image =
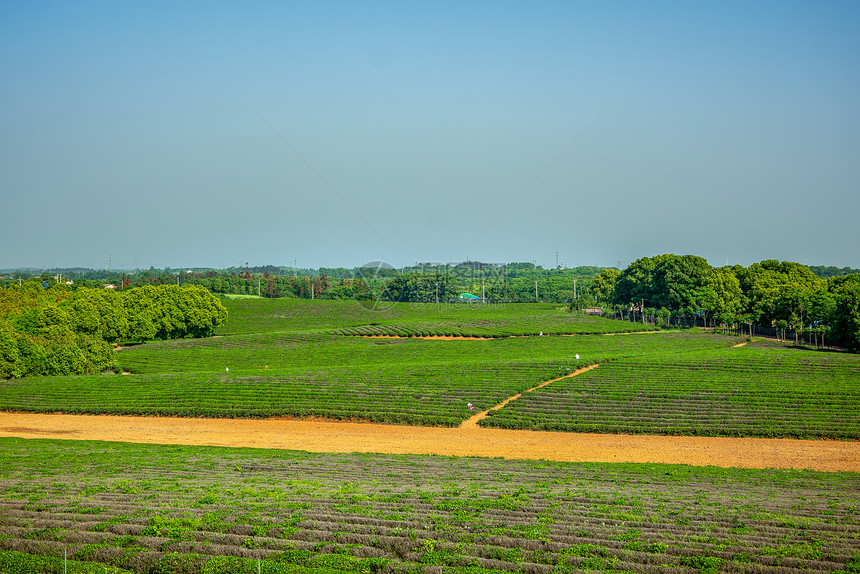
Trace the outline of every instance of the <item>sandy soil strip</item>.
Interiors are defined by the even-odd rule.
[[[605,333],[602,335],[607,336],[633,335],[646,334],[662,333],[664,331],[654,330],[649,331],[639,331],[625,332]]]
[[[479,340],[483,341],[487,340],[513,338],[520,338],[534,336],[554,336],[552,335],[542,335],[513,335],[494,337],[452,336],[422,335],[412,335],[408,336],[392,335],[347,335],[365,338],[392,339],[415,339],[438,340],[444,340],[448,341],[455,340],[470,340],[474,341]],[[604,336],[626,335],[645,334],[658,333],[662,331],[635,331],[637,332],[603,333]],[[582,335],[576,334],[563,334],[559,336],[577,337]]]
[[[410,336],[388,335],[358,335],[358,337],[365,338],[390,339],[414,339],[437,340],[444,340],[448,341],[455,340],[470,340],[474,341],[481,340],[492,340],[492,337],[479,337],[457,336]]]
[[[242,420],[234,419],[205,419],[17,413],[0,413],[0,436],[114,441],[144,443],[232,446],[289,449],[317,452],[359,452],[494,457],[567,461],[676,463],[703,466],[758,468],[801,468],[828,471],[860,471],[860,442],[812,441],[777,439],[647,436],[583,434],[474,428],[440,428],[281,419]]]

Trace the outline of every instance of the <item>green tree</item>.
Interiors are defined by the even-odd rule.
[[[24,336],[14,330],[8,322],[4,321],[0,321],[0,379],[20,378],[26,374],[20,354],[18,340]]]
[[[80,350],[86,360],[86,365],[83,372],[103,372],[112,369],[115,363],[115,356],[111,345],[97,335],[93,334],[81,334],[76,337],[74,342],[76,347]]]
[[[748,310],[755,321],[761,323],[771,323],[781,320],[790,321],[792,305],[781,300],[789,296],[797,300],[801,295],[818,291],[825,283],[819,278],[806,267],[798,263],[773,260],[766,260],[750,266],[746,272],[739,275],[742,290],[749,301]]]
[[[99,329],[100,319],[99,314],[95,306],[85,298],[81,297],[72,301],[69,306],[66,314],[69,318],[72,329],[76,332],[89,334],[98,333]],[[95,291],[88,289],[81,292],[85,293]]]
[[[705,309],[705,302],[711,296],[703,289],[713,270],[704,258],[691,255],[676,256],[671,255],[661,257],[656,266],[653,275],[653,283],[652,302],[656,305],[666,306],[668,308],[689,308],[699,311]]]
[[[714,319],[724,323],[733,323],[738,315],[744,308],[744,297],[737,277],[731,268],[723,267],[714,269],[705,281],[704,286],[707,291],[704,304]]]
[[[197,338],[211,336],[216,328],[224,324],[227,319],[227,310],[219,300],[202,287],[191,285],[176,290],[176,301],[180,312],[184,318],[184,326],[181,330],[181,337],[193,337]]]
[[[607,305],[611,303],[613,299],[616,282],[621,274],[617,269],[607,268],[602,271],[592,279],[591,291],[597,304],[601,305]]]
[[[217,327],[223,324],[227,318],[227,311],[218,299],[201,286],[193,285],[180,286],[174,285],[148,285],[123,291],[122,298],[129,320],[129,337],[135,340],[166,339],[189,337],[202,337],[211,335]]]
[[[126,310],[129,321],[128,338],[137,341],[143,341],[155,339],[159,331],[156,321],[158,314],[155,301],[156,286],[144,285],[127,290],[122,293],[123,304]]]
[[[45,375],[71,375],[84,373],[88,371],[89,362],[85,354],[76,344],[74,334],[70,331],[52,328],[48,342],[45,347],[46,354]]]
[[[613,303],[621,305],[652,303],[657,300],[657,289],[654,275],[658,265],[662,260],[668,257],[674,257],[674,255],[659,255],[655,257],[644,257],[635,261],[622,271],[615,282],[613,294]]]
[[[856,352],[860,351],[860,274],[845,276],[844,281],[835,281],[833,285],[833,291],[835,298],[835,306],[833,314],[833,336],[840,344],[844,345],[850,350]]]
[[[694,314],[703,308],[707,295],[702,289],[712,269],[703,258],[690,255],[679,256],[672,254],[664,254],[653,257],[646,257],[636,260],[621,273],[615,283],[613,301],[617,304],[631,304],[642,309],[646,307],[665,307],[672,310],[688,309],[687,314]]]
[[[73,318],[76,332],[96,334],[102,339],[110,343],[124,339],[128,336],[129,328],[128,316],[120,294],[108,289],[79,289],[68,303],[66,307]]]

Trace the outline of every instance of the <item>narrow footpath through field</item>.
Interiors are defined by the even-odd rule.
[[[471,417],[462,423],[459,428],[464,429],[474,429],[479,428],[477,422],[488,416],[491,410],[501,409],[510,402],[521,397],[523,393],[520,393],[508,398],[501,403],[487,410],[481,412]],[[586,372],[599,366],[598,364],[594,364],[587,367],[582,368],[562,377],[546,381],[524,392],[530,392],[543,387],[560,380],[576,376],[582,373]]]
[[[18,413],[0,413],[0,437],[51,438],[149,443],[290,449],[317,452],[360,452],[457,456],[499,457],[511,459],[542,459],[564,461],[671,463],[707,466],[758,468],[800,468],[827,471],[860,471],[860,442],[812,441],[781,439],[651,436],[583,434],[492,429],[420,427],[291,419],[206,419]]]

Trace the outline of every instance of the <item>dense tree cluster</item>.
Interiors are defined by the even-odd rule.
[[[48,287],[40,280],[31,280],[18,285],[14,284],[0,291],[0,378],[15,378],[33,375],[62,375],[110,371],[114,363],[111,344],[130,340],[137,341],[208,336],[226,320],[227,312],[223,305],[205,289],[199,286],[151,285],[117,291],[101,288],[72,287],[61,282]]]
[[[673,320],[696,319],[704,323],[735,324],[739,322],[762,325],[825,336],[854,350],[860,350],[860,274],[842,275],[824,279],[799,263],[768,260],[746,267],[738,266],[713,268],[701,256],[665,254],[638,259],[622,271],[607,268],[594,278],[592,292],[597,302],[620,313],[637,313],[640,318],[669,323]]]

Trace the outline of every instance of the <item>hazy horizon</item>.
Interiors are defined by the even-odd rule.
[[[219,2],[121,4],[86,1],[72,4],[6,3],[0,8],[0,59],[5,81],[0,97],[0,188],[3,194],[0,228],[0,268],[106,267],[130,269],[275,265],[352,268],[377,259],[399,267],[419,261],[533,262],[554,268],[556,250],[566,266],[624,266],[641,257],[667,253],[700,255],[716,267],[774,259],[860,269],[860,33],[860,4],[849,1],[813,2],[592,3],[578,2],[419,3],[329,2],[241,5]]]
[[[359,265],[338,266],[324,265],[291,266],[291,264],[266,263],[254,264],[248,263],[247,268],[253,269],[271,266],[300,270],[341,269],[358,269],[363,267],[374,268],[381,262],[386,268],[399,269],[407,269],[425,266],[429,268],[435,266],[455,266],[467,263],[480,263],[485,265],[502,266],[521,263],[529,263],[546,270],[556,269],[556,264],[544,265],[538,261],[517,261],[499,262],[477,261],[468,261],[434,262],[414,262],[396,266],[380,261],[366,262]],[[194,265],[176,266],[152,266],[145,268],[109,267],[58,266],[48,267],[38,267],[26,266],[14,268],[0,268],[0,272],[6,273],[18,271],[49,271],[71,269],[80,269],[86,271],[95,271],[127,272],[134,273],[139,271],[160,270],[170,269],[171,271],[222,270],[233,268],[244,269],[245,264],[219,267]],[[574,266],[560,265],[561,269],[576,269],[582,267],[615,268],[622,270],[634,261],[627,262],[615,262],[622,265],[599,265],[583,264]],[[816,263],[796,262],[809,267],[834,267],[840,269],[851,268],[850,266],[822,265]],[[712,267],[720,267],[726,264],[719,265],[709,262]],[[654,254],[646,257],[653,257],[660,254]],[[694,254],[675,254],[679,255],[696,255]]]

